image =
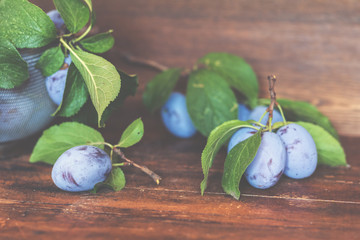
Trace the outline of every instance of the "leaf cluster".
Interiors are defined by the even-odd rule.
[[[236,95],[238,93],[242,94],[245,98],[245,102],[250,106],[255,107],[257,102],[259,89],[256,74],[248,63],[243,59],[237,56],[226,53],[209,53],[198,60],[192,71],[189,73],[186,92],[186,103],[189,114],[197,130],[205,136],[209,136],[210,132],[216,127],[224,122],[236,119],[238,112],[238,105]],[[155,76],[147,85],[143,97],[143,101],[148,110],[153,112],[163,106],[181,77],[182,68],[170,68]]]
[[[115,40],[111,34],[112,30],[92,36],[87,36],[95,22],[95,14],[91,0],[53,0],[54,5],[64,21],[65,25],[61,31],[57,30],[54,24],[46,13],[40,8],[26,0],[0,0],[0,88],[9,89],[22,85],[29,77],[27,64],[22,58],[19,52],[22,48],[40,48],[44,50],[36,65],[41,71],[44,76],[50,76],[65,66],[64,58],[70,54],[72,61],[66,81],[66,87],[62,103],[55,112],[53,116],[71,117],[85,114],[79,119],[86,118],[87,113],[80,110],[88,104],[95,109],[98,127],[104,126],[104,114],[109,114],[113,108],[109,105],[119,98],[121,86],[121,75],[125,75],[125,79],[134,77],[124,73],[120,74],[113,64],[98,55],[112,49]],[[135,92],[137,86],[132,85],[132,89],[128,89],[129,93]]]

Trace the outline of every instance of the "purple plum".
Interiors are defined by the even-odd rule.
[[[112,168],[111,160],[107,153],[101,149],[93,146],[82,145],[74,147],[66,151],[58,158],[53,167],[51,176],[56,186],[65,191],[75,192],[92,190],[97,183],[102,182],[107,178]]]
[[[52,11],[47,12],[47,14],[53,22],[54,23],[56,28],[59,29],[64,25],[64,22],[60,14],[57,10],[50,10]]]
[[[47,90],[50,97],[55,104],[59,105],[62,101],[65,88],[67,75],[69,67],[71,63],[71,57],[69,56],[67,57],[66,57],[64,61],[65,65],[59,70],[55,73],[50,76],[46,77],[45,81]]]
[[[243,104],[239,103],[238,106],[238,119],[242,121],[247,121],[249,119],[250,113],[250,111],[248,107]]]
[[[277,132],[277,134],[280,138],[284,144],[286,149],[287,155],[287,159],[284,174],[289,177],[295,179],[300,179],[308,177],[312,175],[316,168],[317,164],[317,152],[315,143],[312,137],[308,131],[303,127],[294,123],[292,123],[287,125],[280,128]]]
[[[258,121],[266,110],[268,108],[265,106],[257,106],[252,110],[248,119]],[[283,120],[283,119],[280,113],[275,109],[274,108],[272,123],[278,122],[282,122]],[[264,117],[261,122],[262,124],[266,125],[267,122],[269,117],[269,113],[267,113]]]
[[[248,167],[245,172],[245,176],[250,185],[256,188],[262,189],[266,189],[271,187],[275,185],[283,174],[285,168],[286,158],[286,151],[284,145],[279,136],[274,133],[270,132],[264,132],[262,138],[258,151],[253,161]]]
[[[186,99],[184,95],[178,92],[173,92],[168,99],[164,106],[162,107],[161,112],[162,120],[165,126],[169,132],[178,137],[183,138],[189,138],[196,134],[196,129],[192,122],[192,121],[188,113],[186,103]]]

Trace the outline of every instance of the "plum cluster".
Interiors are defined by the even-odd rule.
[[[280,128],[276,133],[272,132],[264,132],[262,135],[262,140],[256,155],[253,161],[247,168],[245,172],[245,176],[250,185],[256,188],[263,189],[269,188],[275,185],[283,174],[294,179],[301,179],[311,176],[315,170],[317,165],[317,152],[315,143],[313,139],[306,129],[299,125],[294,123],[291,123]],[[228,145],[228,152],[236,145],[255,134],[257,132],[252,128],[240,128],[231,138]]]
[[[315,143],[308,131],[298,124],[292,123],[279,128],[276,133],[272,132],[263,132],[260,146],[254,159],[245,172],[245,176],[250,185],[256,188],[265,189],[275,185],[283,174],[294,179],[300,179],[308,177],[315,171],[317,164],[317,152]],[[196,129],[193,124],[187,110],[185,96],[177,92],[173,92],[161,110],[162,119],[165,126],[173,135],[183,138],[190,138],[196,133]],[[266,113],[267,106],[258,106],[251,110],[244,105],[239,103],[238,108],[238,119],[244,121],[251,120],[258,121],[264,115],[260,122],[263,126],[268,123],[269,113]],[[254,135],[258,131],[253,128],[244,127],[237,131],[231,138],[228,145],[228,153],[236,145],[241,142]],[[274,109],[273,114],[272,123],[285,121],[279,111]]]

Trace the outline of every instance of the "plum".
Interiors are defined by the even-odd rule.
[[[242,128],[233,134],[229,142],[228,147],[228,152],[230,152],[230,151],[234,146],[250,137],[256,133],[256,129],[255,131],[254,129],[245,127],[246,128]]]
[[[54,23],[56,28],[59,29],[64,25],[64,22],[60,14],[57,10],[50,10],[52,11],[47,12],[47,14],[53,22]]]
[[[254,159],[251,163],[247,168],[245,172],[245,176],[250,185],[256,188],[262,189],[266,189],[271,187],[275,185],[283,174],[285,168],[286,158],[286,151],[283,143],[278,135],[274,133],[270,132],[264,132],[262,136],[262,140],[256,155]]]
[[[162,121],[169,132],[178,137],[183,138],[190,138],[196,133],[196,129],[192,122],[187,110],[186,101],[185,96],[181,93],[177,92],[173,92],[170,96],[167,101],[164,105],[161,110]]]
[[[262,139],[257,153],[251,164],[248,167],[245,172],[245,176],[250,185],[256,188],[265,189],[271,187],[276,184],[282,175],[284,171],[286,159],[286,153],[284,145],[279,137],[274,133],[266,132],[262,134]],[[240,128],[231,138],[228,145],[228,152],[237,144],[245,140],[255,134],[256,130],[249,128]]]
[[[252,110],[248,119],[258,121],[266,110],[268,108],[265,106],[257,106]],[[280,113],[275,109],[274,108],[273,115],[272,123],[278,122],[282,122],[283,120],[283,119]],[[267,122],[269,117],[269,113],[267,113],[262,120],[261,123],[265,125]]]
[[[111,160],[107,153],[101,149],[93,146],[81,145],[72,148],[66,151],[58,158],[53,167],[51,176],[56,186],[63,190],[72,192],[87,191],[93,189],[96,183],[103,182],[107,178],[112,168]]]
[[[295,179],[300,179],[308,177],[312,175],[316,168],[317,164],[317,152],[315,143],[312,137],[308,131],[303,127],[294,123],[292,123],[287,125],[280,128],[277,132],[277,134],[280,138],[284,144],[286,149],[287,155],[287,159],[284,174],[289,177]]]
[[[249,119],[250,114],[250,110],[243,104],[239,103],[238,106],[238,119],[242,121],[245,121]]]
[[[62,101],[65,88],[67,75],[69,67],[71,63],[71,57],[69,56],[65,58],[64,63],[65,63],[63,67],[55,73],[50,76],[46,77],[45,81],[47,90],[50,97],[55,104],[59,105]]]

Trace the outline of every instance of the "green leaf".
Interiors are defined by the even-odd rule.
[[[281,106],[284,112],[286,119],[292,121],[303,121],[313,123],[322,127],[326,130],[338,140],[338,135],[335,129],[328,118],[324,115],[313,105],[307,102],[302,101],[298,101],[286,99],[278,99],[277,101]],[[271,100],[266,99],[259,99],[259,104],[264,105],[269,105]]]
[[[181,74],[182,69],[178,68],[171,68],[162,72],[154,77],[146,86],[145,91],[143,95],[143,102],[147,109],[151,112],[153,112],[158,109],[162,107],[169,97],[175,86]]]
[[[207,140],[207,143],[202,153],[201,157],[201,161],[204,178],[201,184],[201,194],[203,195],[205,190],[207,186],[207,182],[210,169],[213,163],[215,156],[220,149],[237,130],[243,127],[252,127],[252,125],[246,122],[238,120],[232,120],[227,122],[226,122],[219,126],[214,129],[210,134]]]
[[[36,65],[37,68],[39,68],[44,76],[49,76],[53,74],[57,71],[63,66],[65,57],[60,46],[56,47],[54,47],[46,50],[41,56],[39,60]]]
[[[78,70],[72,62],[68,71],[64,93],[62,102],[61,103],[53,115],[55,116],[70,117],[76,114],[86,102],[88,98],[89,94],[83,78]],[[96,119],[96,114],[95,117]]]
[[[189,114],[197,130],[199,130],[204,136],[208,136],[213,129],[223,123],[230,120],[237,119],[238,109],[238,104],[234,94],[225,80],[218,74],[210,70],[203,69],[192,72],[190,75],[187,87],[187,92],[186,101]]]
[[[44,162],[50,164],[54,164],[60,155],[70,148],[81,145],[84,145],[95,142],[104,142],[102,135],[94,129],[80,123],[74,122],[65,122],[59,125],[55,125],[44,131],[42,135],[37,142],[31,155],[30,160],[31,163],[38,162]]]
[[[42,47],[50,43],[56,39],[56,29],[54,24],[44,11],[35,5],[25,0],[0,0],[0,36],[9,40],[14,44],[16,48],[37,48]]]
[[[119,109],[123,103],[125,99],[129,96],[134,96],[136,92],[138,85],[138,77],[135,75],[129,75],[119,70],[118,71],[121,77],[122,85],[120,92],[116,99],[112,102],[110,104],[105,110],[102,116],[101,123],[101,127],[105,126],[105,123],[115,110]],[[87,100],[87,102],[81,109],[72,119],[75,121],[81,122],[89,125],[96,126],[97,124],[97,114],[95,109],[91,102]]]
[[[89,21],[90,15],[88,7],[80,0],[53,0],[55,6],[58,11],[63,19],[67,29],[72,33],[76,33],[80,31],[87,23]]]
[[[3,38],[0,38],[0,88],[10,89],[16,87],[20,85],[29,78],[28,67],[26,62],[22,58],[20,54],[13,44],[9,41]]]
[[[104,111],[108,106],[118,95],[120,91],[121,83],[120,76],[118,72],[114,66],[109,62],[103,58],[96,55],[85,52],[80,50],[70,49],[71,57],[73,62],[78,69],[84,79],[87,86],[90,97],[98,115],[98,126],[101,126],[101,121],[102,115]]]
[[[110,32],[102,33],[98,34],[84,39],[79,42],[84,49],[91,52],[96,53],[103,53],[109,50],[113,47],[114,43],[114,38],[111,34],[112,31],[108,31]]]
[[[90,192],[95,193],[102,187],[108,187],[115,191],[119,191],[125,187],[126,183],[125,175],[121,169],[122,168],[117,167],[115,168],[113,168],[108,178],[103,182],[99,183],[95,185],[93,190]]]
[[[255,73],[250,65],[243,59],[237,56],[231,54],[225,53],[209,53],[199,60],[199,62],[204,64],[217,73],[226,79],[231,86],[235,88],[240,92],[247,98],[247,102],[251,107],[255,107],[257,101],[259,89],[257,78]]]
[[[258,131],[256,134],[234,146],[229,153],[226,158],[224,166],[224,171],[222,179],[222,186],[225,192],[230,195],[234,197],[235,199],[239,200],[240,196],[239,186],[241,178],[247,167],[248,167],[255,157],[261,142],[261,131]]]
[[[141,118],[138,118],[138,119],[132,122],[126,129],[123,133],[118,144],[115,146],[126,148],[131,146],[139,142],[143,136],[144,132],[144,127]]]
[[[335,138],[328,132],[320,126],[315,125],[311,123],[303,122],[295,122],[304,127],[311,135],[316,145],[318,156],[318,164],[333,166],[346,166],[347,164],[345,155],[344,150],[338,140]]]

